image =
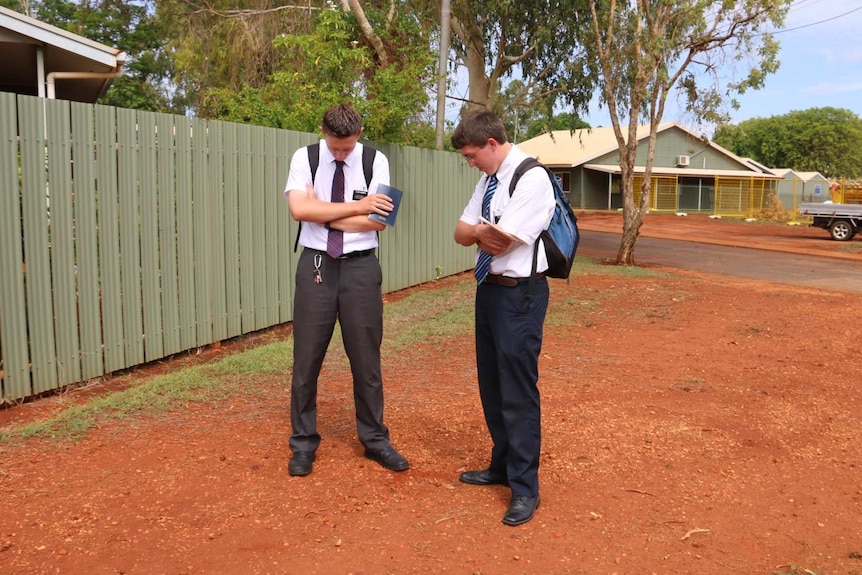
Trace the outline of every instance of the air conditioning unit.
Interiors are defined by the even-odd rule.
[[[679,166],[689,166],[690,162],[690,157],[687,155],[681,155],[677,157],[676,161],[676,165]]]

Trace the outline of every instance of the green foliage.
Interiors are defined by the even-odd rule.
[[[216,90],[218,101],[224,100],[224,94],[238,92],[245,88],[258,89],[267,83],[282,55],[273,44],[273,38],[280,34],[306,34],[314,26],[312,13],[323,5],[322,1],[306,2],[303,6],[287,5],[279,0],[159,0],[155,5],[159,20],[164,26],[165,41],[175,68],[174,82],[180,98],[185,102],[191,111],[198,112],[206,105],[213,105],[210,90]]]
[[[387,59],[385,64],[364,37],[354,16],[335,8],[320,11],[314,28],[309,34],[282,34],[273,41],[282,56],[269,78],[259,86],[247,86],[237,91],[227,87],[207,89],[200,111],[202,116],[310,132],[316,132],[326,107],[345,101],[354,103],[362,115],[366,138],[374,141],[421,144],[427,141],[427,130],[418,113],[428,106],[428,86],[433,80],[434,56],[426,44],[421,42],[418,28],[408,19],[396,19],[385,25],[377,20],[381,15],[368,8],[366,14],[377,30],[382,30],[380,37],[385,47]]]
[[[594,89],[593,75],[583,73],[590,65],[583,59],[576,31],[588,23],[583,0],[520,0],[491,0],[480,2],[465,0],[451,0],[451,49],[454,54],[456,65],[467,69],[469,77],[468,107],[486,107],[499,113],[506,119],[518,109],[552,110],[560,102],[577,110],[586,110]],[[427,22],[439,21],[440,2],[432,0],[419,1],[426,8],[421,17]],[[518,78],[518,93],[504,94],[507,79]]]
[[[735,125],[723,125],[716,130],[713,141],[743,157],[749,157],[767,166],[775,168],[790,168],[799,172],[816,171],[828,178],[862,178],[862,120],[850,110],[825,107],[791,112],[785,115],[750,119]]]
[[[525,139],[529,139],[544,133],[556,130],[573,130],[590,128],[591,126],[576,115],[569,113],[561,113],[548,118],[538,118],[531,123],[525,133]]]

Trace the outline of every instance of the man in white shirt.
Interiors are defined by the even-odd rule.
[[[553,188],[546,171],[541,167],[530,169],[520,178],[511,194],[509,188],[516,168],[528,156],[508,141],[501,119],[488,110],[469,112],[452,135],[452,144],[470,164],[484,172],[458,222],[454,234],[456,242],[464,246],[477,245],[476,279],[478,283],[475,304],[475,334],[479,390],[485,418],[493,444],[488,469],[461,473],[460,482],[477,485],[508,485],[513,495],[502,522],[513,527],[532,519],[540,501],[538,475],[541,435],[540,400],[538,386],[538,361],[549,294],[546,276],[547,260],[538,235],[549,225],[555,205]]]
[[[352,370],[357,431],[366,457],[393,471],[409,469],[409,462],[392,447],[388,429],[383,422],[384,400],[380,356],[383,329],[382,272],[376,255],[377,235],[386,226],[369,218],[370,214],[386,215],[394,208],[390,197],[375,192],[379,184],[389,184],[389,160],[379,151],[374,156],[370,185],[366,185],[363,163],[363,146],[358,140],[363,130],[360,115],[350,104],[340,104],[326,110],[321,127],[323,140],[319,145],[317,169],[313,174],[309,158],[310,147],[300,148],[293,156],[285,189],[292,217],[302,223],[299,242],[303,247],[296,270],[293,328],[294,358],[291,390],[292,456],[287,469],[292,476],[304,476],[310,473],[321,438],[317,430],[317,393],[320,370],[337,320],[340,324],[344,346]]]

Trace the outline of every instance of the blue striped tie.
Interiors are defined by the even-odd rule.
[[[491,260],[493,256],[483,250],[479,250],[476,266],[474,271],[474,275],[478,283],[482,283],[488,274]],[[482,214],[485,219],[491,221],[490,212],[490,206],[491,200],[496,190],[498,181],[496,175],[492,175],[489,179],[483,198],[482,205]]]

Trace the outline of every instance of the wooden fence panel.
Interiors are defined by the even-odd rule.
[[[223,122],[209,122],[207,126],[208,136],[207,173],[209,204],[210,208],[208,217],[210,229],[208,243],[210,260],[208,281],[211,291],[212,337],[214,341],[220,341],[228,338],[226,301],[225,262],[225,238],[224,163]]]
[[[75,246],[72,184],[71,123],[69,102],[52,100],[45,102],[47,141],[48,196],[50,225],[51,285],[54,319],[55,355],[58,373],[58,385],[67,385],[81,380],[80,349],[78,326],[77,289],[75,266]]]
[[[267,276],[267,262],[266,229],[266,195],[264,175],[264,128],[255,126],[251,130],[251,152],[249,158],[251,167],[250,171],[251,177],[246,183],[253,224],[251,228],[251,240],[253,247],[251,266],[247,271],[253,279],[254,299],[254,325],[256,330],[262,329],[268,325]]]
[[[194,256],[196,345],[203,346],[212,342],[212,285],[211,268],[212,250],[210,245],[213,240],[211,226],[212,195],[208,178],[207,162],[208,140],[207,122],[200,119],[192,119],[193,202]]]
[[[144,362],[141,268],[141,257],[139,212],[140,212],[138,183],[139,179],[137,119],[137,114],[134,110],[117,109],[118,142],[118,162],[117,166],[120,233],[120,271],[122,295],[123,334],[127,366],[136,365]]]
[[[225,123],[223,130],[223,138],[225,151],[224,160],[224,244],[226,316],[227,337],[233,337],[242,333],[240,262],[240,230],[238,156],[238,124]]]
[[[138,126],[140,174],[140,244],[143,316],[144,355],[148,362],[165,356],[165,343],[162,312],[162,298],[159,241],[159,192],[157,175],[157,118],[155,113],[138,112]]]
[[[102,318],[106,373],[129,367],[125,360],[122,315],[122,293],[120,281],[120,267],[118,198],[115,108],[96,106],[96,161],[98,209],[98,235],[101,284]]]
[[[19,180],[19,161],[17,107],[14,95],[0,93],[0,271],[0,360],[0,373],[2,377],[2,400],[11,400],[31,395],[24,270],[25,266],[22,241],[21,204],[21,190]]]
[[[258,161],[263,167],[263,180],[261,190],[263,194],[265,219],[261,222],[265,225],[265,233],[266,259],[264,263],[266,270],[266,325],[274,325],[280,324],[279,313],[279,271],[278,267],[280,248],[278,240],[279,217],[278,206],[280,199],[277,193],[279,172],[278,167],[277,130],[270,128],[263,128],[263,151],[264,157]]]
[[[50,201],[47,192],[45,124],[44,107],[41,100],[21,98],[19,102],[19,124],[32,127],[21,138],[21,164],[23,229],[28,323],[34,395],[59,387],[58,383],[53,322],[53,306],[51,290],[50,250]]]
[[[255,317],[255,279],[253,271],[253,264],[255,247],[253,230],[254,214],[250,191],[250,184],[252,169],[251,135],[249,130],[243,129],[238,132],[237,171],[237,197],[239,217],[239,258],[237,263],[240,275],[240,292],[241,328],[242,333],[248,333],[258,329]]]
[[[72,190],[75,208],[75,261],[77,277],[79,330],[81,346],[81,380],[88,380],[105,374],[102,331],[100,295],[96,182],[94,168],[95,157],[94,120],[94,110],[92,106],[79,103],[71,103],[72,161]]]
[[[155,118],[155,130],[157,139],[156,158],[157,171],[155,177],[158,189],[158,218],[159,264],[161,272],[161,320],[163,328],[163,351],[166,356],[183,350],[180,333],[179,280],[177,258],[176,165],[176,146],[174,116],[158,113]]]
[[[197,345],[195,306],[194,229],[193,194],[192,183],[193,179],[191,127],[187,119],[178,119],[175,124],[176,160],[177,164],[176,179],[176,195],[177,229],[176,234],[179,287],[180,343],[182,350],[192,349]]]

